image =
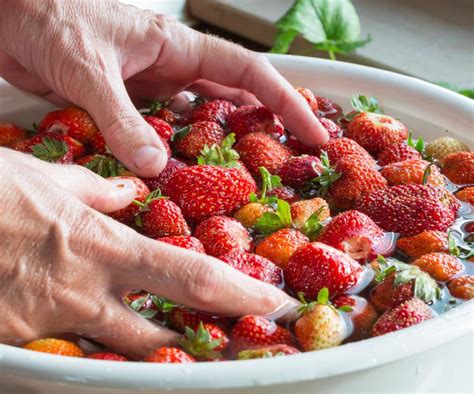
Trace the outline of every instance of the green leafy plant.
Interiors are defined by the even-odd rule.
[[[432,82],[437,85],[453,91],[472,99],[474,99],[474,88],[461,88],[454,84],[449,83],[445,82]]]
[[[291,7],[276,23],[278,30],[273,47],[271,51],[275,53],[287,53],[291,44],[299,34],[313,45],[315,49],[328,52],[330,58],[334,60],[336,53],[347,54],[371,41],[370,35],[366,39],[360,40],[360,22],[355,9],[350,0],[296,0]]]

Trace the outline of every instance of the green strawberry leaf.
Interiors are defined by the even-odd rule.
[[[240,156],[232,147],[235,142],[235,133],[229,133],[225,138],[220,146],[215,144],[210,147],[206,145],[202,150],[200,155],[197,160],[199,165],[210,165],[221,166],[229,168],[236,167],[241,167],[238,161]]]
[[[320,220],[321,214],[326,207],[322,206],[307,219],[300,231],[308,237],[311,241],[315,240],[323,228],[324,227]]]
[[[178,339],[178,343],[189,353],[197,358],[216,359],[222,358],[222,355],[218,352],[214,351],[222,342],[224,338],[219,338],[212,340],[210,333],[204,326],[202,321],[201,321],[196,331],[189,327],[185,327],[185,332],[182,338]]]
[[[171,139],[172,142],[176,142],[181,140],[185,138],[191,131],[192,130],[192,126],[190,125],[188,125],[175,132],[172,136]]]
[[[323,287],[318,293],[317,298],[317,303],[321,305],[325,305],[328,303],[329,299],[329,291],[327,287]]]
[[[146,295],[142,297],[136,299],[129,305],[131,309],[137,312],[142,308],[148,299],[150,295]]]
[[[292,223],[291,210],[289,203],[281,199],[277,199],[277,206],[275,212],[265,212],[257,221],[255,225],[255,229],[264,235],[268,235],[279,230],[284,228],[288,228],[292,227]]]
[[[369,98],[364,95],[359,95],[351,97],[351,104],[354,110],[358,112],[366,112],[384,114],[383,110],[380,108],[378,100],[376,97],[372,96]]]
[[[432,163],[428,165],[424,171],[422,180],[422,184],[425,185],[428,183],[429,177],[431,174],[431,169],[434,164]]]
[[[117,160],[112,157],[96,154],[93,159],[83,166],[87,168],[97,174],[105,178],[114,177],[120,175],[121,171],[126,170]]]
[[[269,171],[264,167],[259,167],[260,172],[262,180],[262,189],[261,194],[259,199],[256,194],[252,192],[249,197],[250,202],[263,204],[270,205],[277,203],[277,198],[274,196],[267,196],[267,192],[275,188],[282,186],[280,177],[276,175],[271,175]]]
[[[171,301],[164,297],[159,297],[155,295],[151,295],[151,299],[158,311],[165,313],[171,312],[177,305]]]
[[[65,141],[61,140],[54,139],[50,137],[44,137],[41,143],[33,145],[30,148],[34,156],[39,159],[45,161],[53,163],[57,161],[63,157],[67,153],[69,149]]]
[[[338,310],[344,312],[352,312],[353,310],[354,309],[350,306],[348,305],[344,305],[340,307],[339,306]]]
[[[318,176],[310,180],[309,183],[313,184],[317,195],[322,196],[326,195],[331,185],[338,180],[341,176],[341,174],[335,171],[335,169],[331,166],[326,152],[322,150],[320,157],[323,167],[323,172]]]
[[[458,257],[460,256],[460,250],[458,246],[457,245],[456,241],[452,235],[451,236],[451,232],[448,232],[448,249],[451,255]]]
[[[350,0],[296,0],[287,12],[275,23],[278,29],[271,53],[287,53],[294,39],[299,35],[314,45],[315,49],[323,50],[329,53],[330,58],[335,59],[335,53],[341,53],[346,54],[366,45],[371,39],[359,40],[360,30],[360,21]]]

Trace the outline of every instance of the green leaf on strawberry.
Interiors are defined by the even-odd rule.
[[[165,313],[171,312],[176,306],[177,308],[177,304],[176,304],[164,297],[160,297],[155,295],[151,295],[150,298],[157,309],[159,311]]]
[[[194,330],[186,325],[185,330],[184,337],[178,339],[178,343],[190,354],[196,357],[208,359],[210,360],[221,359],[222,357],[221,353],[214,350],[222,344],[223,338],[212,339],[209,330],[207,330],[202,322],[200,322],[198,328]]]
[[[61,158],[67,153],[69,149],[65,141],[51,138],[49,137],[44,137],[41,143],[33,145],[30,149],[35,157],[41,160],[49,162],[55,162]]]
[[[275,212],[265,212],[257,221],[254,228],[264,235],[268,235],[281,229],[286,228],[291,228],[292,224],[291,209],[289,203],[283,200],[277,198],[277,206]]]
[[[421,137],[417,139],[413,139],[412,137],[412,133],[410,132],[407,139],[407,145],[415,149],[422,155],[423,159],[432,162],[434,161],[432,157],[430,155],[426,154],[425,148],[425,144],[423,138]]]
[[[359,40],[360,30],[360,24],[358,16],[350,0],[296,0],[291,7],[276,23],[278,29],[272,52],[277,53],[287,53],[292,43],[299,34],[314,45],[315,49],[327,51],[331,59],[335,59],[335,53],[346,54],[366,45],[371,40],[370,36],[364,40]]]
[[[206,145],[202,150],[200,155],[197,160],[199,165],[209,165],[220,166],[230,168],[237,167],[241,167],[238,161],[240,156],[232,147],[236,141],[234,133],[229,133],[225,138],[220,146],[215,144],[210,147]]]
[[[171,139],[173,142],[181,140],[189,134],[192,128],[192,126],[190,125],[188,125],[175,132],[172,136]]]
[[[377,98],[373,96],[369,98],[364,95],[358,95],[351,98],[351,104],[354,110],[360,113],[364,112],[375,113],[383,114],[384,113],[380,106]]]
[[[126,173],[127,169],[115,159],[112,157],[96,154],[93,159],[83,166],[87,168],[97,174],[105,178],[120,176]]]
[[[300,231],[308,237],[311,241],[315,240],[324,227],[320,219],[320,214],[324,211],[326,207],[322,206],[307,219]]]
[[[310,180],[309,183],[315,190],[313,190],[317,195],[322,196],[326,195],[331,185],[338,180],[341,176],[341,174],[335,171],[335,170],[330,164],[326,151],[322,151],[320,157],[322,164],[323,169],[322,174]]]
[[[275,188],[282,186],[280,177],[276,175],[271,175],[269,171],[264,167],[259,167],[260,172],[262,180],[262,189],[261,194],[259,199],[255,193],[251,193],[249,197],[249,202],[264,204],[269,205],[273,205],[277,203],[277,199],[276,196],[267,196],[267,192]]]

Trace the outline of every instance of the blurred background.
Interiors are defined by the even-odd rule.
[[[346,54],[336,53],[337,60],[347,61],[395,71],[437,83],[443,83],[456,90],[468,90],[472,93],[474,85],[474,0],[353,0],[352,4],[360,21],[360,41],[370,36],[371,41],[353,51]],[[291,0],[126,0],[124,2],[171,15],[196,29],[223,37],[251,49],[266,52],[273,46],[278,29],[276,22],[297,2]],[[309,56],[328,57],[328,52],[315,49],[315,45],[299,35],[288,50],[289,53]],[[318,22],[308,17],[305,22],[311,29]],[[332,6],[340,0],[327,0]],[[300,0],[302,4],[312,0]]]

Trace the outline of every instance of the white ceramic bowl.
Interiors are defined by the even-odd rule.
[[[424,363],[422,355],[429,354],[431,365],[439,365],[437,357],[450,356],[444,361],[447,366],[461,362],[472,372],[472,335],[474,328],[474,300],[433,319],[405,330],[379,337],[326,350],[270,359],[182,365],[162,365],[142,363],[123,363],[61,357],[38,353],[0,344],[0,388],[4,384],[13,392],[95,392],[127,392],[120,390],[164,390],[217,389],[253,387],[252,391],[261,386],[310,381],[311,385],[273,386],[268,392],[306,391],[311,387],[323,389],[327,392],[341,390],[340,382],[344,381],[346,390],[361,388],[367,392],[377,386],[377,391],[404,367],[421,368],[413,364],[414,357],[420,357],[416,363]],[[378,97],[387,113],[397,116],[414,131],[415,135],[422,135],[429,140],[447,133],[473,146],[474,105],[472,101],[450,91],[416,79],[376,69],[344,63],[295,56],[269,55],[271,61],[293,85],[311,88],[320,95],[328,96],[348,109],[349,99],[352,95],[361,93]],[[27,127],[51,107],[42,101],[13,89],[0,81],[0,120],[13,120]],[[375,379],[369,369],[402,359],[412,360],[410,365],[405,361],[398,361]],[[467,375],[461,387],[472,387],[472,375]],[[390,387],[390,391],[400,391],[400,387],[408,387],[400,380],[399,385]],[[441,355],[429,350],[440,346],[444,349]],[[456,344],[456,356],[449,350],[451,341]],[[411,383],[414,378],[409,372],[405,376]],[[339,378],[329,377],[345,374]]]

